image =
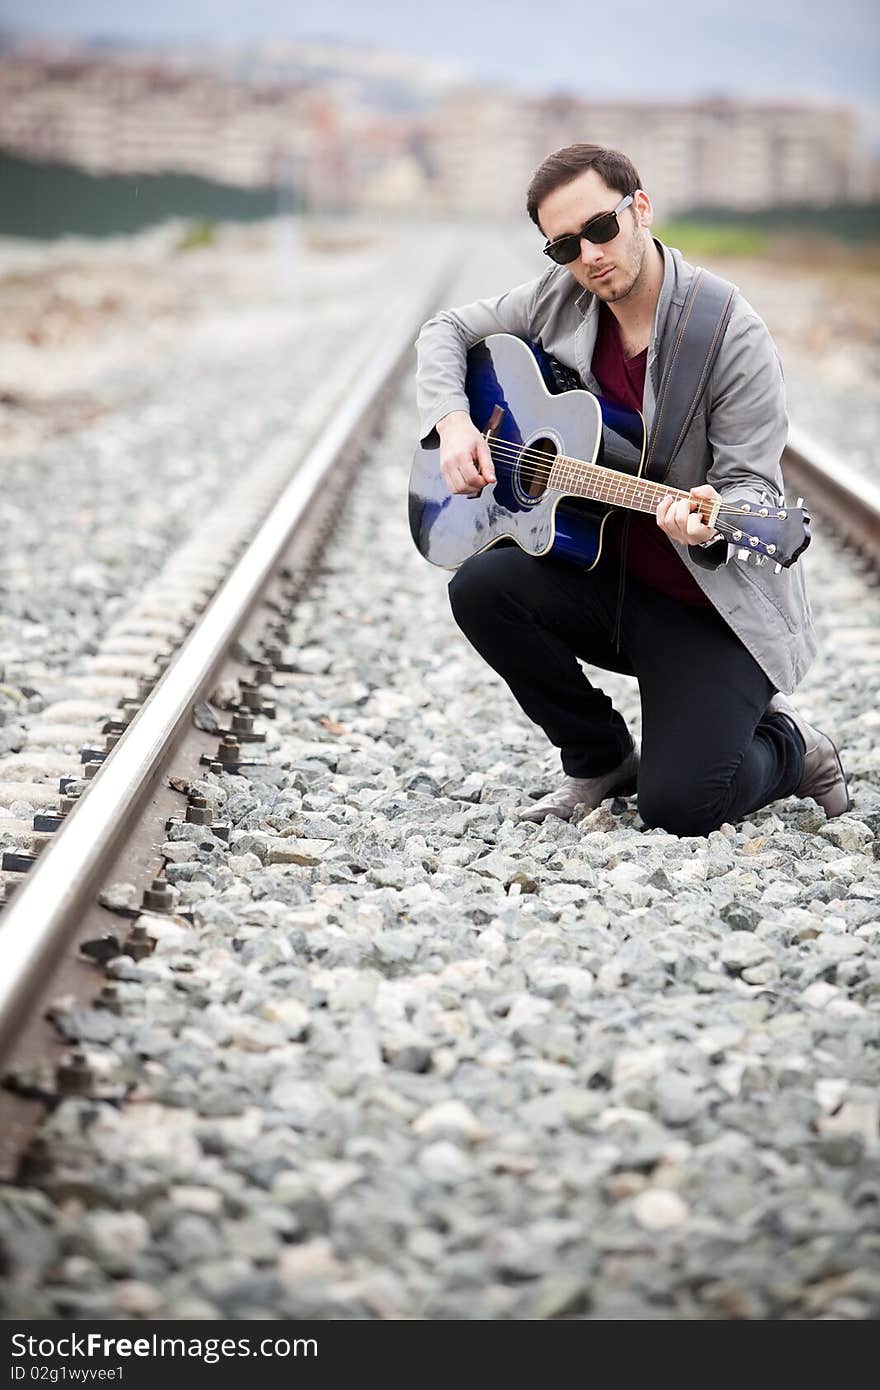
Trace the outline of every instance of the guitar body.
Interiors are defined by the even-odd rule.
[[[557,455],[571,456],[641,478],[644,465],[645,433],[642,415],[620,408],[581,388],[556,394],[552,363],[542,349],[507,334],[494,334],[475,345],[468,353],[466,384],[471,419],[480,431],[490,430],[497,482],[484,487],[477,497],[451,494],[439,466],[439,446],[416,448],[410,479],[409,515],[412,537],[421,554],[434,564],[454,570],[472,555],[502,541],[513,541],[533,557],[553,553],[592,569],[601,555],[603,531],[614,506],[572,497],[563,489],[546,486],[550,469]]]

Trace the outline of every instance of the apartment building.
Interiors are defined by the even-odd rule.
[[[0,52],[0,148],[35,160],[66,162],[96,173],[186,172],[241,186],[281,185],[293,199],[316,207],[431,208],[440,213],[481,217],[521,213],[530,174],[548,151],[580,139],[623,148],[633,157],[662,217],[702,204],[748,209],[788,203],[863,200],[876,192],[876,168],[860,145],[857,117],[848,108],[818,103],[759,103],[725,97],[688,102],[592,101],[572,96],[536,97],[490,85],[434,80],[424,87],[373,52],[348,52],[335,69],[326,50],[305,46],[297,62],[295,45],[264,66],[217,60],[213,67],[187,56],[151,53],[117,56],[94,50]]]

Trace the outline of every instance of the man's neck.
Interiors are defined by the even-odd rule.
[[[630,293],[623,299],[612,302],[607,305],[618,321],[622,338],[629,343],[648,343],[656,308],[664,278],[664,259],[653,238],[649,238],[648,246],[639,276]]]

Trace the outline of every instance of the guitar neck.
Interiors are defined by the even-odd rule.
[[[689,492],[567,456],[557,455],[547,482],[548,489],[558,489],[569,495],[609,504],[631,510],[654,514],[661,500],[667,497],[692,498]],[[711,499],[702,499],[698,510],[708,520],[713,504]]]

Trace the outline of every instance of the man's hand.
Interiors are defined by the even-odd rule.
[[[691,546],[701,544],[719,534],[716,529],[706,525],[697,514],[698,499],[720,500],[720,494],[710,485],[706,484],[691,489],[689,499],[667,496],[659,503],[656,513],[657,524],[668,536],[679,544]]]
[[[440,442],[440,464],[442,473],[451,493],[477,496],[485,485],[496,481],[492,458],[487,441],[473,423],[466,411],[455,411],[444,417],[437,425]]]

